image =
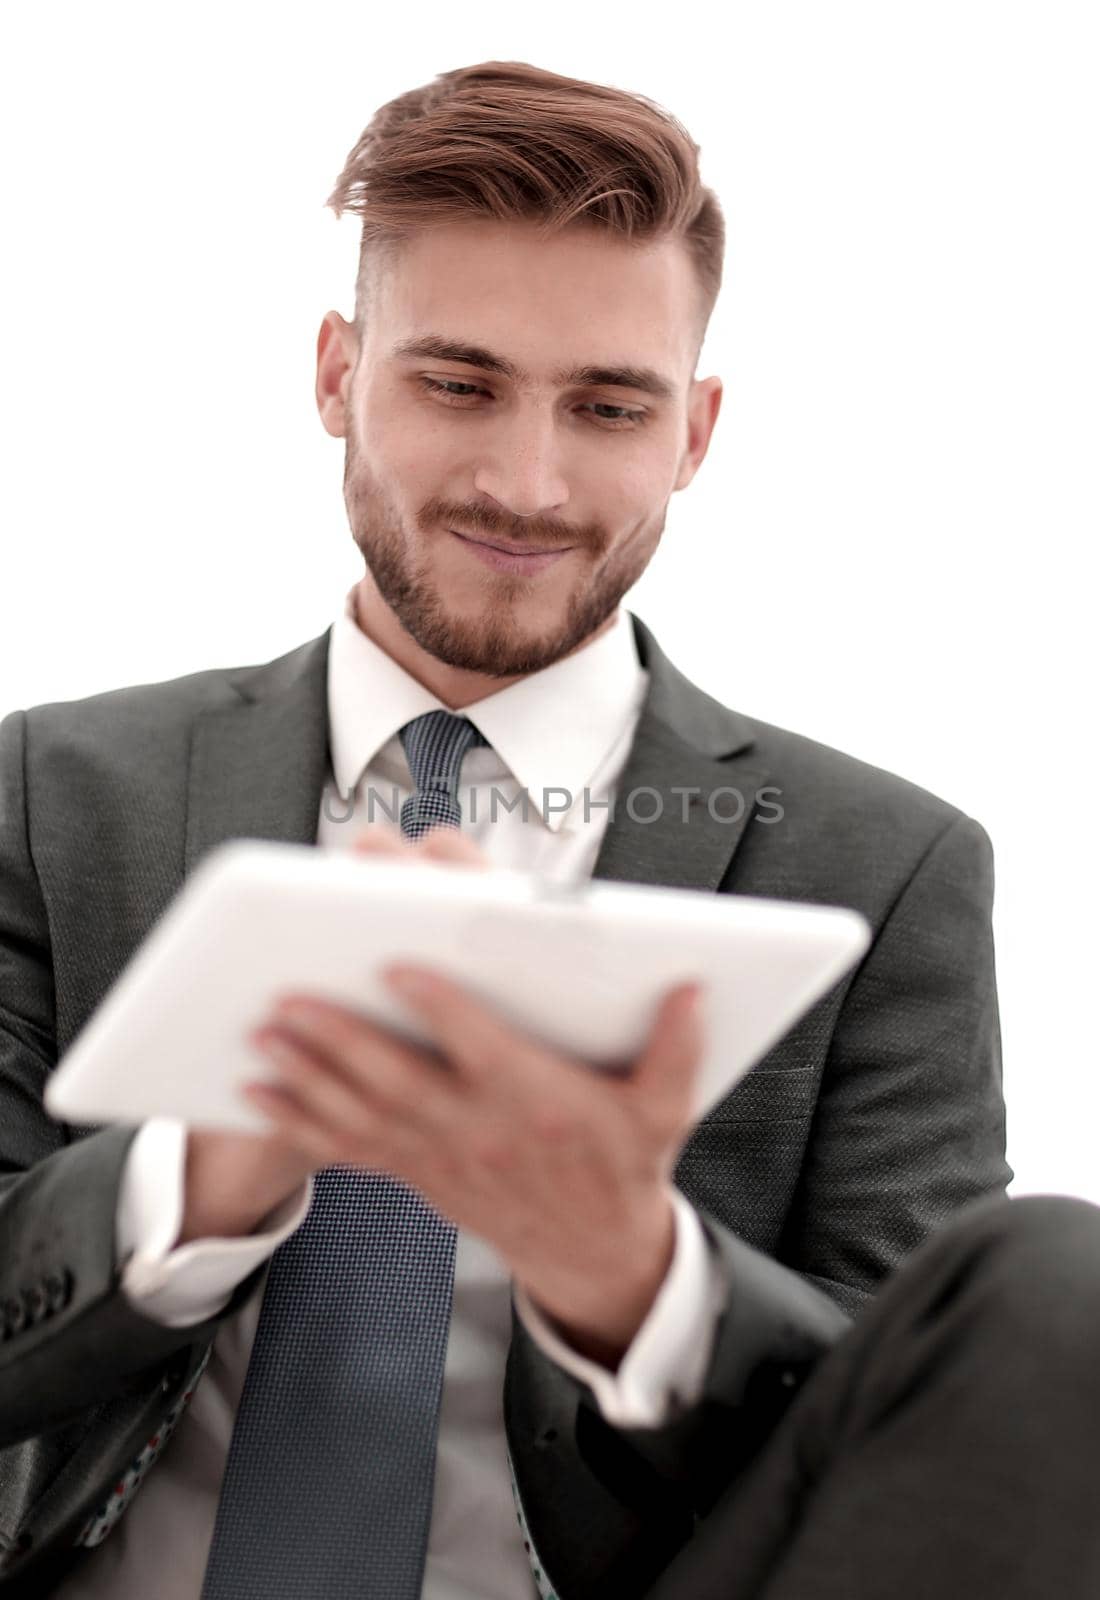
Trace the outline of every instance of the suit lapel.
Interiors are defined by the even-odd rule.
[[[717,890],[753,815],[756,792],[767,782],[767,772],[744,758],[753,741],[751,725],[685,679],[661,651],[651,633],[636,617],[632,617],[639,657],[651,676],[630,753],[617,785],[616,807],[602,842],[592,877],[659,886]]]
[[[703,753],[654,716],[642,714],[628,762],[618,783],[614,817],[607,827],[593,871],[594,879],[611,879],[647,885],[716,891],[725,875],[752,815],[755,795],[766,781],[767,773],[735,757],[723,760]]]
[[[201,712],[194,725],[188,785],[185,873],[191,873],[204,855],[219,844],[234,838],[257,838],[280,842],[316,844],[320,800],[328,768],[327,666],[330,629],[271,664],[232,674],[229,681],[240,697],[238,703]]]

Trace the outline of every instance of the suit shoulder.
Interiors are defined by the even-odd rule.
[[[39,748],[52,745],[89,745],[121,739],[128,742],[145,737],[171,737],[172,730],[189,728],[196,714],[206,709],[238,705],[249,698],[249,682],[262,673],[273,684],[322,641],[316,639],[268,662],[202,669],[163,680],[127,685],[82,697],[36,704],[26,709],[28,741]]]
[[[869,826],[931,841],[967,815],[959,806],[910,779],[800,733],[745,716],[753,732],[754,746],[746,758],[768,768],[773,781],[785,789],[785,804],[810,806],[817,815],[847,818],[849,824]],[[977,821],[967,818],[973,828],[983,833]]]
[[[30,723],[43,733],[74,731],[90,726],[109,726],[122,721],[154,720],[160,723],[177,712],[192,712],[201,706],[238,698],[231,687],[231,677],[242,669],[209,668],[166,680],[122,686],[71,699],[39,703],[27,708],[26,714]]]
[[[783,790],[783,810],[791,819],[790,838],[826,846],[829,838],[860,830],[868,823],[885,838],[892,829],[902,853],[921,848],[965,815],[959,807],[915,782],[806,735],[747,715],[685,676],[663,652],[649,628],[632,613],[638,659],[650,674],[648,705],[653,715],[689,742],[729,763],[729,771],[762,778],[762,787]]]
[[[739,854],[740,886],[753,892],[856,907],[876,925],[919,870],[928,870],[937,881],[993,881],[993,846],[983,826],[960,807],[907,778],[792,730],[745,717],[754,739],[743,755],[746,766],[764,775],[758,792],[768,826],[751,830]]]

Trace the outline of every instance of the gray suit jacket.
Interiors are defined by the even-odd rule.
[[[508,1442],[535,1545],[564,1600],[641,1594],[755,1452],[821,1354],[912,1247],[974,1196],[1004,1191],[1006,1164],[991,920],[993,874],[990,841],[976,821],[920,788],[801,736],[734,713],[687,681],[633,618],[641,658],[652,676],[620,792],[653,787],[667,798],[618,809],[606,833],[594,875],[607,879],[854,906],[869,919],[875,935],[869,953],[701,1123],[682,1150],[675,1181],[696,1207],[733,1285],[697,1406],[665,1428],[618,1431],[604,1422],[587,1386],[578,1383],[538,1350],[515,1316],[504,1394]],[[0,1588],[5,1594],[44,1595],[81,1552],[74,1540],[195,1373],[223,1318],[255,1291],[261,1269],[244,1281],[218,1318],[189,1328],[166,1328],[143,1317],[121,1295],[113,1220],[122,1168],[134,1128],[59,1125],[42,1108],[43,1086],[50,1071],[183,883],[216,843],[236,836],[313,843],[327,766],[327,633],[262,666],[206,672],[12,713],[0,721]]]

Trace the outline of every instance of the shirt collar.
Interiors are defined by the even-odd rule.
[[[529,793],[532,813],[542,816],[545,797],[554,806],[564,803],[561,794],[544,796],[544,791],[567,790],[579,814],[583,789],[590,787],[607,759],[633,725],[649,679],[638,657],[630,614],[620,605],[613,624],[595,640],[566,657],[495,692],[460,711],[485,735],[501,763]],[[405,761],[397,735],[403,724],[428,711],[448,708],[362,631],[355,618],[355,587],[347,595],[332,628],[328,661],[328,710],[333,770],[340,794],[347,796],[358,786],[365,769],[393,741],[398,741],[388,753]],[[463,778],[500,776],[489,750],[473,749]],[[566,819],[566,812],[553,809],[543,820],[555,832]]]

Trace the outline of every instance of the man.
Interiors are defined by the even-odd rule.
[[[0,1535],[7,1592],[74,1597],[417,1596],[440,1600],[735,1593],[881,1595],[886,1571],[897,1593],[971,1594],[1006,1495],[1045,1485],[1034,1525],[1061,1594],[1084,1594],[1079,1437],[1097,1413],[1081,1331],[1097,1304],[1091,1207],[1008,1205],[990,919],[991,849],[978,823],[911,784],[723,707],[684,679],[620,602],[656,551],[671,493],[689,484],[710,445],[722,386],[692,376],[721,269],[721,222],[684,131],[646,101],[515,63],[458,71],[382,109],[351,155],[333,200],[364,217],[355,321],[329,313],[318,338],[317,399],[324,427],[345,442],[345,503],[366,570],[326,633],[273,662],[11,713],[0,725],[0,1041],[4,1342],[0,1347]],[[436,1044],[424,1051],[315,996],[288,997],[254,1036],[278,1078],[250,1091],[273,1131],[251,1139],[154,1120],[140,1128],[60,1128],[42,1110],[44,1078],[195,864],[221,839],[246,836],[423,856],[452,871],[489,862],[534,868],[563,884],[592,876],[855,906],[875,936],[866,959],[693,1131],[687,1115],[704,1014],[690,989],[655,999],[654,1027],[629,1079],[610,1082],[537,1046],[439,974],[389,974]],[[1025,1403],[1052,1352],[1081,1379],[1045,1453]],[[1038,1594],[1016,1540],[1003,1539],[1000,1594]],[[1005,1316],[1018,1339],[1007,1367],[987,1358]],[[1037,1329],[1020,1311],[1037,1282],[1052,1289]],[[397,826],[362,830],[392,790]],[[881,1281],[919,1244],[917,1258],[868,1306]],[[970,1200],[969,1215],[922,1246]]]

